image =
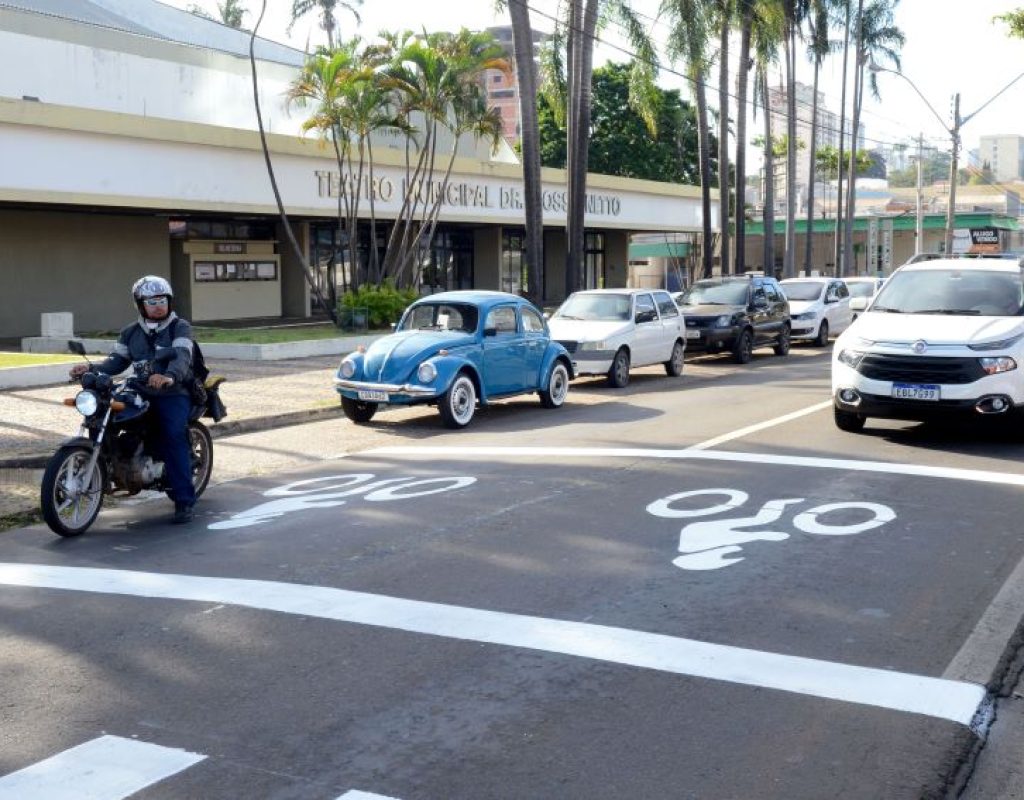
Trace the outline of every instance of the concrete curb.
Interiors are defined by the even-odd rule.
[[[309,409],[281,414],[247,418],[214,423],[207,425],[213,439],[250,433],[338,417],[341,413],[340,405],[327,407]],[[42,453],[4,458],[0,458],[0,469],[44,469],[53,451]]]
[[[9,367],[0,369],[0,390],[37,387],[68,382],[68,372],[75,362],[70,362],[16,367]]]

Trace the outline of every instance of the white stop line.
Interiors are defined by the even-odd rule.
[[[28,587],[225,604],[372,626],[462,640],[562,654],[672,673],[773,689],[930,716],[970,725],[984,697],[984,687],[971,683],[765,652],[634,630],[419,601],[325,587],[265,581],[28,564],[0,563],[0,584]]]

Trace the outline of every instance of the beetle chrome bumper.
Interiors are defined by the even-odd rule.
[[[356,381],[335,377],[334,383],[337,390],[364,391],[378,391],[392,394],[418,396],[423,397],[434,396],[438,394],[436,389],[419,385],[407,384],[402,385]]]

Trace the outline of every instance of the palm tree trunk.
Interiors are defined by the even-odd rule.
[[[730,220],[729,147],[728,149],[729,129],[729,114],[728,57],[730,28],[728,11],[731,3],[727,0],[723,4],[723,17],[721,21],[719,64],[719,115],[718,170],[719,202],[721,232],[720,241],[720,268],[723,275],[730,275],[731,268],[729,224]]]
[[[769,90],[767,72],[763,70],[760,75],[762,86],[761,90],[764,106],[764,147],[765,193],[763,207],[763,222],[764,234],[763,249],[764,270],[767,275],[775,275],[775,255],[774,251],[775,223],[774,209],[775,197],[775,176],[774,153],[772,138],[772,132],[771,113],[768,100]]]
[[[537,109],[537,74],[531,25],[527,0],[509,0],[509,10],[512,26],[513,48],[519,93],[520,127],[524,189],[525,244],[527,264],[527,285],[524,295],[536,304],[540,304],[545,296],[543,281],[543,220],[541,166]]]
[[[749,76],[749,68],[752,16],[752,0],[743,0],[739,64],[736,80],[737,108],[737,121],[735,167],[735,272],[738,274],[746,271],[745,256],[746,234],[745,227],[746,217],[745,200],[746,178],[746,160],[745,156],[747,135],[746,122]]]
[[[863,37],[863,0],[858,0],[858,9],[856,19],[857,32],[854,59],[853,108],[849,161],[848,184],[844,238],[844,255],[841,276],[857,273],[853,258],[854,251],[852,238],[855,214],[856,212],[856,165],[857,142],[863,88],[864,66],[862,55]]]
[[[703,72],[698,71],[693,77],[698,123],[698,142],[702,205],[702,277],[709,278],[713,276],[713,251],[712,210],[710,193],[712,181],[710,158],[710,133],[705,83]]]
[[[795,245],[795,224],[797,192],[796,169],[797,164],[796,109],[795,89],[796,83],[796,36],[795,23],[790,19],[785,41],[787,84],[787,135],[786,210],[785,249],[783,271],[783,278],[795,277],[796,250]]]
[[[814,210],[817,146],[816,148],[818,113],[818,94],[820,63],[819,59],[815,57],[814,69],[811,129],[809,151],[809,175],[806,234],[804,266],[805,276],[811,276],[812,267]]]
[[[843,207],[843,169],[845,138],[847,77],[851,16],[851,0],[844,0],[845,13],[841,101],[837,171],[836,213],[834,241],[834,253],[835,275],[841,277],[844,273],[842,260],[845,256],[842,243]]]

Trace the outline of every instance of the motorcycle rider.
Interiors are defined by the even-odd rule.
[[[173,309],[173,290],[166,278],[147,274],[132,285],[132,296],[139,313],[139,319],[121,330],[115,348],[104,361],[92,367],[99,372],[116,375],[133,365],[136,377],[145,382],[140,391],[147,396],[158,423],[160,452],[163,459],[168,493],[175,506],[173,523],[187,523],[193,519],[196,498],[192,478],[192,455],[187,430],[192,401],[186,384],[191,374],[193,345],[190,324],[177,316]],[[174,348],[174,357],[168,360],[156,361],[157,349]],[[71,369],[70,376],[75,380],[88,370],[88,365],[77,364]]]

